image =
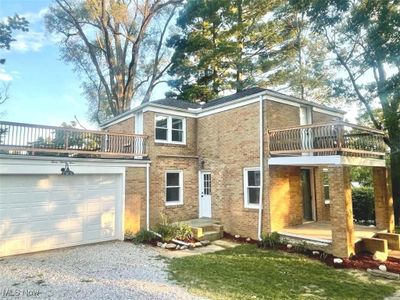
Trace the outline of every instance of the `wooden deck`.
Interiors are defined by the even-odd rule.
[[[294,237],[299,238],[303,237],[308,240],[314,240],[317,242],[328,243],[332,243],[332,233],[331,226],[330,222],[311,222],[300,225],[288,227],[278,231],[280,234]],[[355,242],[363,238],[369,238],[373,237],[375,233],[380,232],[386,232],[377,230],[376,227],[363,226],[359,225],[355,225],[354,235],[355,237]]]

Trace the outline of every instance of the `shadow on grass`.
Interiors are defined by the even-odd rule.
[[[254,245],[243,245],[238,247],[210,254],[174,259],[170,263],[171,278],[188,287],[190,291],[198,295],[208,297],[212,299],[305,299],[381,299],[394,293],[396,288],[371,280],[367,282],[357,278],[349,273],[331,268],[319,262],[303,256],[277,251],[259,249]]]

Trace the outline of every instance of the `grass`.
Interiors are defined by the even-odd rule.
[[[179,283],[187,286],[192,293],[214,299],[382,299],[386,296],[392,295],[396,290],[393,286],[377,282],[371,279],[367,281],[358,278],[347,272],[329,267],[319,262],[300,255],[291,254],[280,251],[262,250],[253,245],[242,245],[238,247],[209,254],[186,257],[171,260],[170,265],[171,276]]]

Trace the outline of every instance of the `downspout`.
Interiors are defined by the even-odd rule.
[[[146,228],[149,232],[150,226],[150,172],[149,174],[150,169],[150,165],[148,162],[146,165]]]
[[[263,163],[264,157],[263,145],[264,137],[264,128],[263,123],[264,125],[263,116],[263,95],[259,96],[259,155],[260,159],[259,163],[260,173],[260,185],[259,202],[258,223],[258,239],[261,240],[262,232],[262,220],[263,202],[264,170],[263,171],[264,161]]]

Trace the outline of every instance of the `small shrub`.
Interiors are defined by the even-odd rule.
[[[293,244],[293,250],[298,253],[305,253],[307,249],[307,243],[305,241],[301,241],[303,242]]]
[[[142,243],[149,243],[158,239],[158,238],[153,232],[143,229],[142,229],[132,238],[133,242],[137,244]]]
[[[129,240],[133,240],[135,235],[134,234],[131,230],[127,230],[126,229],[125,234],[124,236],[125,240],[131,241]]]
[[[275,248],[282,244],[282,240],[280,235],[276,232],[273,232],[269,234],[263,234],[262,238],[260,242],[260,246],[263,248]]]
[[[176,228],[175,239],[182,240],[187,240],[192,238],[193,234],[190,225],[180,223],[176,225]]]
[[[191,227],[186,224],[178,223],[170,223],[170,222],[166,216],[162,215],[161,218],[161,222],[157,224],[154,228],[154,231],[158,233],[162,236],[162,239],[165,243],[174,239],[185,240],[192,238],[192,234]]]
[[[358,187],[352,189],[353,212],[355,221],[355,223],[362,225],[370,225],[375,223],[375,214],[374,193],[372,187]]]

